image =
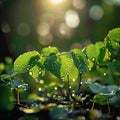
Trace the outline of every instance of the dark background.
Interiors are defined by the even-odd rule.
[[[112,29],[120,26],[120,2],[117,0],[99,0],[95,1],[91,0],[79,0],[77,1],[81,1],[86,4],[82,7],[84,8],[77,8],[73,5],[73,1],[65,0],[63,4],[57,5],[54,4],[49,2],[49,0],[41,1],[43,0],[0,0],[0,61],[4,61],[5,56],[9,56],[15,59],[18,55],[31,50],[36,50],[40,51],[43,47],[52,46],[56,46],[61,51],[67,51],[74,48],[79,48],[81,49],[91,43],[94,43],[98,41],[103,41],[104,37],[107,35],[108,31]],[[70,28],[68,27],[64,24],[63,30],[64,34],[59,33],[58,30],[60,27],[61,23],[65,23],[64,16],[67,10],[72,10],[76,12],[80,18],[80,22],[78,26],[74,28]],[[95,19],[91,17],[89,13],[92,6],[94,6],[95,5],[99,6],[103,11],[103,14],[101,18],[96,20],[96,17]],[[49,27],[49,33],[48,34],[44,33],[45,32],[38,34],[37,29],[38,25],[42,23],[43,24],[41,29],[46,32],[48,29],[47,27]],[[99,10],[95,9],[97,10],[93,10],[99,15],[100,15]],[[49,26],[45,26],[44,22],[49,24]]]

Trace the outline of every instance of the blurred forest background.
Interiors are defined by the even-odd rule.
[[[9,56],[15,59],[18,55],[23,53],[27,51],[34,50],[40,51],[43,47],[50,46],[56,46],[61,51],[67,51],[74,48],[79,48],[81,49],[91,43],[94,43],[98,41],[102,41],[107,34],[109,30],[120,26],[120,0],[0,0],[0,61],[4,61],[4,57]]]

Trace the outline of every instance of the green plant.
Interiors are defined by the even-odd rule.
[[[103,42],[98,42],[95,44],[91,44],[87,46],[82,50],[78,49],[74,49],[67,52],[61,52],[55,47],[47,47],[42,49],[41,52],[33,51],[27,52],[17,57],[17,58],[14,62],[14,69],[13,74],[1,75],[1,81],[3,81],[3,84],[11,88],[13,88],[20,92],[20,91],[27,92],[23,90],[29,85],[19,79],[22,74],[28,74],[34,79],[35,85],[35,89],[37,89],[34,100],[39,100],[43,102],[47,99],[51,98],[58,103],[63,104],[66,102],[67,106],[61,109],[69,108],[74,109],[77,102],[84,106],[84,101],[91,95],[93,95],[92,102],[102,105],[108,105],[108,110],[110,113],[110,108],[109,104],[114,104],[118,101],[120,101],[120,97],[118,93],[120,93],[120,53],[120,27],[115,29],[111,30],[105,38]],[[36,106],[32,106],[28,109],[33,110],[32,112],[35,112],[43,108],[41,104]],[[21,110],[27,113],[31,112],[26,108],[22,108]],[[17,99],[19,105],[20,103],[19,92]],[[118,103],[116,107],[120,107]],[[49,106],[50,108],[54,106],[54,105]],[[84,97],[84,92],[86,94]]]

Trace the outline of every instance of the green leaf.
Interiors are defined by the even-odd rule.
[[[112,68],[111,68],[113,72],[118,73],[116,74],[120,74],[120,61],[118,60],[113,60],[112,64]]]
[[[112,72],[113,73],[116,75],[120,75],[120,61],[119,60],[115,60],[115,59],[111,62],[113,63],[109,62],[107,64],[108,66]]]
[[[107,96],[100,94],[98,94],[94,96],[93,101],[95,103],[97,103],[101,105],[105,105],[108,104],[108,100]]]
[[[110,102],[114,107],[119,108],[120,108],[120,88],[116,93],[115,95],[110,98]]]
[[[22,81],[18,80],[12,80],[11,79],[10,84],[14,89],[15,87],[18,88],[18,86],[22,85],[24,83]]]
[[[66,85],[65,81],[66,82],[68,82],[67,75],[68,75],[70,80],[69,80],[71,88],[72,87],[76,87],[76,86],[78,82],[77,77],[78,79],[78,71],[74,64],[72,58],[71,60],[71,55],[68,53],[64,52],[58,55],[54,54],[54,53],[49,55],[49,58],[48,56],[44,64],[44,65],[46,69],[47,70],[51,72],[53,74],[58,78],[60,79],[59,82],[61,82],[65,84]]]
[[[88,85],[90,89],[93,93],[102,93],[104,88],[103,87],[103,86],[97,83],[89,83]]]
[[[59,53],[59,50],[55,47],[45,47],[47,48],[43,48],[41,51],[41,54],[43,54],[43,56],[48,56],[52,53]]]
[[[0,91],[2,91],[0,95],[1,96],[0,101],[0,110],[12,110],[14,107],[14,97],[13,93],[12,93],[10,88],[5,85],[0,85]]]
[[[57,57],[55,53],[53,53],[49,55],[49,58],[48,56],[45,62],[44,61],[45,68],[59,78],[61,77],[60,72],[61,64],[59,59],[61,58]]]
[[[65,53],[61,53],[61,55],[57,56],[55,55],[57,54],[50,54],[50,55],[46,60],[44,64],[46,69],[50,71],[52,73],[59,78],[66,77],[68,73],[71,79],[72,78],[76,78],[76,77],[78,73],[77,68],[75,67],[70,55],[71,54]]]
[[[106,64],[106,60],[107,62],[110,58],[110,54],[111,55],[108,49],[106,48],[104,43],[102,42],[98,42],[94,45],[98,48],[99,48],[99,54],[97,60],[97,64],[102,65]]]
[[[107,38],[108,38],[114,41],[119,42],[120,42],[120,28],[114,28],[116,29],[112,29],[111,32],[110,30],[107,36]]]
[[[97,47],[93,44],[88,45],[85,49],[85,52],[87,55],[89,59],[94,60],[98,59],[99,53],[100,52],[98,47]]]
[[[39,79],[45,75],[45,68],[44,63],[46,59],[46,57],[41,57],[36,63],[34,67],[33,67],[29,70],[29,74],[35,79]]]
[[[60,61],[59,61],[61,64],[61,70],[60,68],[61,77],[67,77],[67,74],[69,74],[69,78],[72,79],[76,79],[78,76],[78,71],[73,62],[72,57],[71,59],[71,54],[68,53],[68,54],[64,52],[60,54],[62,54],[60,57]]]
[[[28,84],[27,84],[20,80],[12,80],[11,79],[10,84],[13,88],[18,88],[16,89],[20,88],[24,90],[26,90],[28,88]]]
[[[78,49],[75,49],[71,51],[71,54],[75,65],[81,73],[88,71],[88,63],[87,59],[85,55],[82,51]]]
[[[120,28],[115,28],[117,29],[112,29],[105,38],[104,41],[104,42],[106,46],[113,55],[117,55],[120,51]]]
[[[106,64],[106,62],[110,59],[110,55],[111,55],[109,51],[105,46],[104,43],[100,42],[98,42],[94,45],[95,44],[90,44],[90,45],[86,47],[84,51],[88,57],[89,61],[89,63],[93,62],[99,64],[97,65],[102,65]]]
[[[31,52],[27,52],[21,55],[15,60],[14,65],[14,72],[21,73],[22,73],[29,71],[34,65],[35,67],[36,62],[40,59],[40,54],[36,51],[29,51]]]
[[[67,113],[66,109],[69,109],[68,106],[64,106],[60,105],[62,106],[55,106],[51,109],[49,114],[51,119],[54,120],[67,120]]]
[[[100,93],[107,94],[109,95],[113,93],[113,91],[117,91],[119,88],[119,87],[115,85],[111,85],[107,86],[96,83],[89,83],[88,85],[91,91],[96,94],[96,93]]]

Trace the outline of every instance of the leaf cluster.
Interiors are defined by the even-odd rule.
[[[94,94],[93,101],[94,103],[98,103],[102,105],[107,104],[110,102],[111,104],[115,104],[119,100],[119,96],[118,92],[120,91],[119,85],[120,79],[120,45],[120,28],[116,28],[116,29],[111,30],[105,38],[103,42],[98,42],[95,44],[91,44],[82,49],[83,50],[78,49],[74,49],[67,52],[61,52],[55,47],[48,47],[44,48],[40,51],[30,51],[18,56],[14,62],[14,70],[13,74],[9,74],[4,76],[1,76],[2,79],[10,79],[10,80],[9,84],[14,88],[19,88],[19,86],[24,84],[19,81],[15,80],[14,81],[14,77],[24,73],[24,74],[28,74],[39,84],[37,85],[39,92],[40,92],[50,97],[55,95],[56,94],[64,93],[64,95],[68,94],[68,96],[71,103],[74,98],[76,102],[77,101],[79,97],[81,102],[80,93],[82,91],[88,91]],[[97,73],[97,78],[101,80],[97,84],[97,79],[90,81],[89,81],[88,77],[94,76],[94,72]],[[102,84],[104,84],[104,83],[108,84],[107,86]],[[120,108],[120,105],[116,106]],[[62,100],[64,99],[61,96]],[[112,85],[115,84],[117,85]],[[64,92],[66,91],[67,93]],[[82,101],[83,103],[83,98]]]

